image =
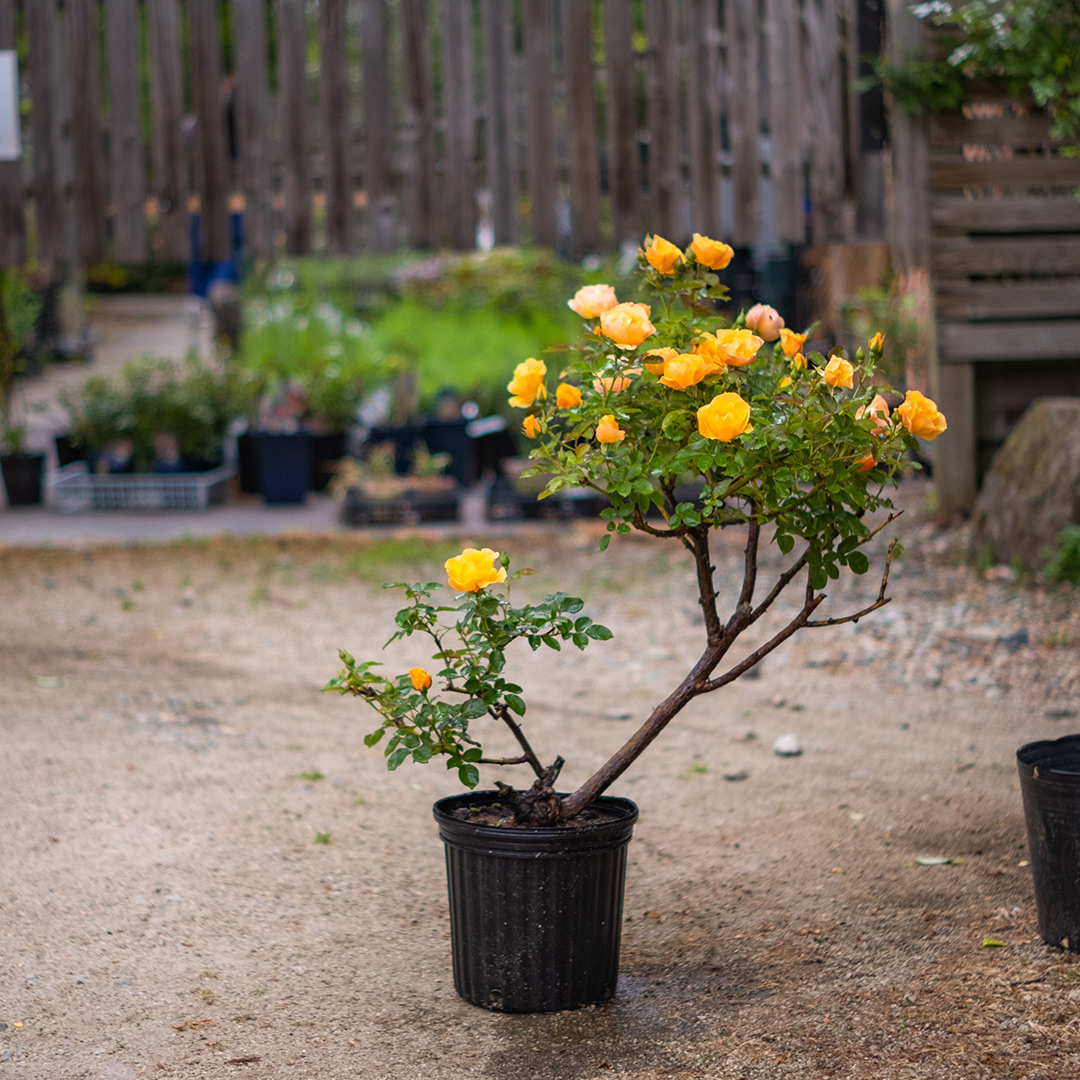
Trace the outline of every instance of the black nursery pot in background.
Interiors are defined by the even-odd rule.
[[[551,1012],[606,1001],[614,995],[618,974],[627,845],[639,813],[635,804],[625,799],[604,796],[592,805],[604,814],[604,821],[570,828],[504,828],[458,820],[454,811],[498,802],[495,791],[452,796],[435,804],[434,813],[446,851],[455,989],[465,1000],[488,1009],[512,1012]]]
[[[5,455],[0,456],[0,467],[9,506],[20,506],[39,505],[42,500],[42,481],[46,455],[39,453]]]
[[[310,438],[307,433],[287,434],[258,433],[254,437],[255,457],[260,492],[267,504],[296,504],[303,503],[308,487],[310,476]]]
[[[1021,747],[1017,752],[1017,757],[1040,935],[1046,943],[1080,953],[1080,734],[1057,739],[1034,742]]]

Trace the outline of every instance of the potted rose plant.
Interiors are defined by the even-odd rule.
[[[803,350],[807,335],[787,328],[777,312],[760,304],[729,324],[716,313],[727,292],[716,277],[733,255],[729,246],[696,234],[686,251],[654,235],[638,257],[653,303],[620,303],[610,286],[586,286],[568,304],[585,320],[581,336],[552,379],[545,363],[532,357],[519,364],[509,385],[512,405],[523,409],[536,472],[550,476],[541,498],[569,487],[589,487],[606,496],[604,550],[613,536],[637,530],[685,550],[696,576],[702,614],[703,650],[686,675],[625,743],[577,790],[564,794],[555,787],[564,759],[542,759],[524,732],[526,705],[508,671],[510,645],[523,640],[532,650],[569,643],[581,648],[612,635],[582,613],[582,600],[559,593],[519,606],[512,602],[510,560],[490,549],[467,549],[445,564],[454,601],[435,601],[436,583],[401,585],[408,603],[398,614],[395,639],[421,634],[432,640],[434,664],[390,676],[342,651],[343,669],[327,688],[365,698],[383,718],[365,742],[384,745],[389,769],[441,757],[470,790],[480,782],[479,765],[522,765],[534,774],[527,791],[497,781],[495,790],[440,800],[435,810],[447,851],[456,988],[469,1000],[488,1007],[533,1011],[571,1007],[611,996],[615,984],[625,849],[637,808],[604,794],[690,701],[733,683],[797,632],[858,620],[885,605],[894,540],[888,549],[875,598],[855,612],[819,614],[830,580],[870,570],[864,547],[894,519],[887,493],[905,453],[947,426],[933,402],[914,390],[893,410],[873,378],[884,344],[877,334],[850,359],[838,348],[827,356]],[[744,535],[743,577],[723,592],[734,600],[722,614],[709,540],[720,529],[737,529]],[[799,607],[753,649],[736,650],[740,637],[766,616],[789,587],[802,595]],[[510,729],[521,753],[501,760],[485,756],[477,722],[486,717]],[[763,545],[774,545],[784,558],[781,569],[764,581],[758,557]]]

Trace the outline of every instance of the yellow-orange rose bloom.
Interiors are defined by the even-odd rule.
[[[805,333],[799,334],[785,328],[781,328],[779,332],[782,350],[787,357],[794,357],[801,352],[807,336]]]
[[[822,373],[823,380],[830,386],[836,388],[841,387],[849,389],[853,388],[853,378],[854,370],[852,364],[839,355],[831,357]]]
[[[730,262],[734,254],[733,248],[723,242],[714,240],[695,232],[690,248],[698,263],[710,269],[717,270],[725,268]]]
[[[706,377],[716,371],[715,365],[704,356],[697,354],[678,354],[665,362],[664,369],[660,382],[669,388],[683,390],[700,382]]]
[[[602,394],[620,392],[629,387],[631,383],[631,378],[624,376],[611,376],[609,377],[602,377],[594,380],[593,387],[597,394]]]
[[[737,394],[732,392],[725,392],[713,398],[709,404],[700,407],[697,411],[698,430],[703,437],[727,443],[732,441],[740,435],[753,430],[749,422],[750,405]]]
[[[580,389],[570,384],[564,383],[560,383],[557,388],[556,393],[556,404],[559,409],[569,409],[578,407],[581,404],[582,396]]]
[[[541,432],[541,426],[539,421],[536,416],[529,414],[523,422],[523,429],[526,435],[531,438],[537,438]]]
[[[868,471],[874,467],[875,463],[875,458],[871,453],[863,457],[858,459],[855,463],[857,467],[856,471],[861,472]]]
[[[657,331],[650,321],[650,306],[639,303],[620,303],[602,313],[600,317],[600,333],[618,346],[625,349],[634,348]]]
[[[750,364],[755,358],[764,341],[748,329],[728,329],[717,331],[715,335],[719,348],[719,352],[722,362],[730,366],[741,367]]]
[[[803,353],[799,352],[791,358],[791,369],[794,371],[807,369],[807,363]]]
[[[415,690],[422,691],[428,689],[432,684],[432,677],[426,670],[420,667],[413,667],[408,670],[408,675]]]
[[[602,417],[596,428],[596,437],[599,442],[606,444],[620,443],[627,435],[620,429],[613,414],[609,414]]]
[[[895,411],[904,427],[912,434],[920,438],[931,441],[947,429],[946,418],[938,409],[934,401],[926,397],[917,390],[908,390],[905,400]]]
[[[597,317],[603,312],[613,307],[618,303],[614,288],[608,284],[585,285],[577,291],[572,299],[567,302],[568,306],[576,313],[586,319],[592,319]]]
[[[664,275],[672,275],[677,264],[683,262],[684,258],[680,249],[669,241],[659,236],[655,235],[647,239],[644,252],[646,259],[657,272]]]
[[[528,408],[532,406],[538,394],[543,395],[543,383],[547,368],[544,363],[534,358],[529,358],[515,367],[513,379],[506,386],[511,395],[509,402],[513,407]]]
[[[693,354],[697,355],[708,361],[712,367],[712,373],[721,374],[725,369],[725,359],[715,335],[707,333],[701,333],[695,341],[692,347]]]
[[[870,404],[857,410],[855,418],[860,419],[866,417],[872,420],[875,426],[874,434],[883,436],[887,433],[891,423],[889,416],[889,405],[881,394],[875,394]]]
[[[488,548],[480,549],[466,548],[458,555],[447,560],[444,564],[451,588],[459,592],[476,592],[488,586],[506,581],[506,567],[497,566],[499,553]]]
[[[883,347],[883,336],[879,331],[869,340],[868,344],[871,351],[877,353],[881,352]]]
[[[664,365],[667,360],[679,355],[678,350],[670,347],[663,347],[650,351],[644,355],[645,367],[649,372],[655,375],[663,375],[664,371]],[[658,358],[658,362],[648,363],[650,357]]]
[[[745,326],[767,342],[776,340],[785,325],[784,320],[773,307],[759,303],[750,308],[747,312],[745,318]]]

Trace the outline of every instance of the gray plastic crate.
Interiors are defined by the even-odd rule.
[[[226,466],[200,473],[89,474],[84,463],[78,462],[55,471],[52,486],[52,505],[61,512],[75,512],[89,510],[202,510],[226,502],[230,480],[235,474],[234,468]]]

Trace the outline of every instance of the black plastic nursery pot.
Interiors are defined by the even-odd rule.
[[[259,489],[266,504],[302,504],[308,489],[310,474],[310,438],[307,433],[283,434],[256,433],[254,443]]]
[[[1080,953],[1080,733],[1056,739],[1034,742],[1021,747],[1017,754],[1030,860],[1033,876],[1039,934],[1046,943]]]
[[[507,828],[479,824],[454,816],[464,809],[498,803],[498,792],[477,792],[445,798],[434,805],[434,813],[446,851],[454,982],[457,994],[477,1006],[498,1011],[533,1013],[558,1011],[606,1001],[613,996],[617,985],[627,847],[639,812],[630,800],[604,796],[592,805],[605,816],[600,821],[575,827]]]
[[[9,506],[22,506],[37,505],[42,502],[42,484],[45,462],[45,455],[40,453],[0,455],[0,467]]]

